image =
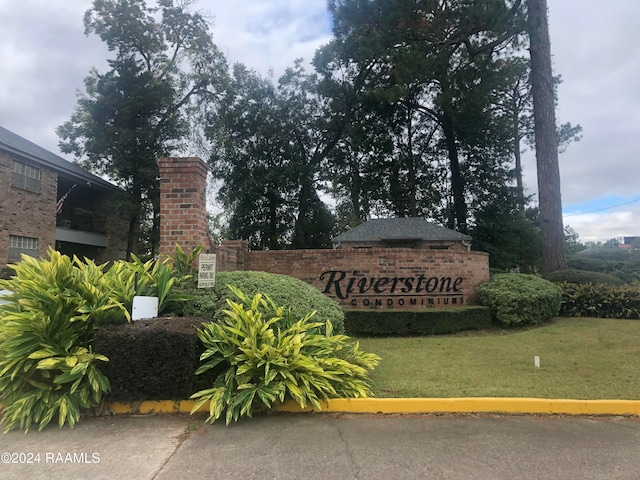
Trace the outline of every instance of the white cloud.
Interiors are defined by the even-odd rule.
[[[237,3],[228,1],[202,1],[197,3],[214,16],[213,32],[216,43],[232,62],[239,62],[264,74],[272,70],[277,77],[297,58],[304,58],[307,63],[311,60],[316,49],[330,40],[329,19],[326,7],[326,0],[244,0],[241,9],[237,8]]]
[[[626,207],[622,207],[611,212],[602,212],[571,216],[565,216],[564,221],[565,225],[570,225],[579,235],[580,242],[597,241],[604,241],[625,236],[640,236],[640,206],[636,206],[632,208]]]

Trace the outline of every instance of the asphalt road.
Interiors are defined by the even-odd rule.
[[[323,479],[397,480],[410,479],[572,479],[640,479],[640,421],[636,418],[600,417],[458,415],[362,415],[299,414],[265,416],[242,420],[228,427],[223,424],[205,425],[203,418],[184,415],[103,417],[83,420],[73,429],[50,426],[42,432],[10,432],[0,437],[0,478],[4,480],[73,479],[122,479],[163,480],[188,479]]]

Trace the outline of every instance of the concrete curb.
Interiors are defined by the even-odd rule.
[[[425,414],[448,413],[484,413],[574,415],[603,415],[640,416],[640,400],[583,400],[561,399],[472,397],[470,398],[394,398],[332,399],[321,403],[322,407],[319,411],[310,407],[302,408],[295,402],[289,401],[273,409],[277,412],[296,413],[348,413],[371,414]],[[182,401],[147,401],[128,403],[112,402],[106,404],[105,411],[114,414],[191,413],[196,401],[184,400]],[[197,411],[206,413],[209,406],[205,404]]]

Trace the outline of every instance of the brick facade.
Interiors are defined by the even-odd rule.
[[[55,209],[57,186],[57,173],[0,150],[0,269],[4,268],[8,262],[9,240],[12,235],[39,239],[37,256],[45,256],[48,248],[55,245],[56,221]],[[40,192],[33,192],[12,186],[12,176],[14,160],[40,169]]]
[[[224,251],[224,255],[218,256],[217,271],[247,270],[264,271],[292,276],[312,285],[347,308],[422,308],[470,305],[477,303],[476,289],[479,284],[489,280],[488,254],[483,252],[470,252],[459,250],[440,250],[397,248],[293,250],[285,251],[246,251],[246,242],[222,243],[213,253]],[[235,259],[244,255],[244,268],[239,268],[238,262],[228,262],[232,247],[238,250]]]
[[[61,243],[56,241],[57,229],[56,201],[61,192],[58,192],[59,174],[55,169],[0,149],[0,272],[9,262],[10,236],[34,238],[38,239],[37,257],[46,257],[49,247],[58,248]],[[81,202],[84,207],[93,209],[94,213],[105,217],[107,247],[93,247],[79,244],[75,244],[76,253],[80,256],[86,255],[100,263],[120,258],[126,249],[129,219],[121,217],[120,213],[112,205],[110,199],[113,193],[103,189],[93,190],[87,186],[75,188],[65,205],[66,209],[83,194],[87,197]],[[40,173],[40,191],[31,191],[12,185],[14,161],[39,169]]]
[[[210,253],[216,253],[217,271],[252,270],[283,274],[298,278],[310,284],[348,308],[420,308],[460,306],[477,303],[476,287],[489,279],[488,253],[472,252],[459,242],[437,242],[438,248],[424,241],[414,248],[383,248],[365,244],[333,249],[275,251],[248,251],[247,241],[225,241],[219,246],[210,245],[206,224],[206,165],[198,158],[178,159],[163,158],[158,160],[161,176],[161,253],[170,254],[177,242],[187,251],[198,245],[205,245]]]

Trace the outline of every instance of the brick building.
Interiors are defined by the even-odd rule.
[[[114,196],[121,191],[118,187],[0,126],[0,272],[10,263],[19,261],[22,253],[37,257],[44,257],[50,246],[66,254],[90,258],[99,262],[118,259],[126,254],[127,236],[129,220],[120,214],[114,203]]]

